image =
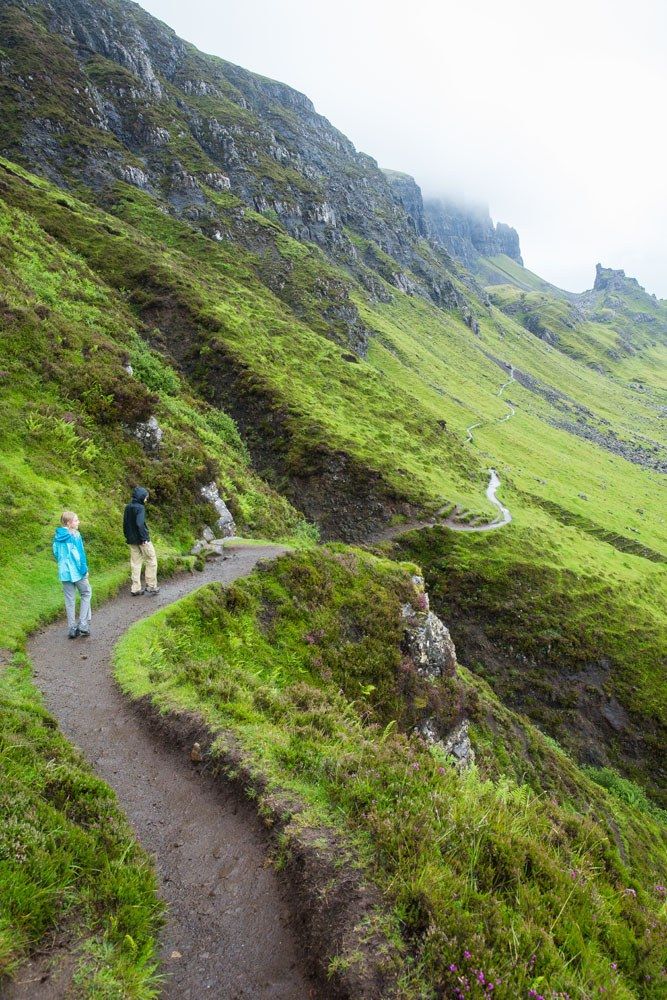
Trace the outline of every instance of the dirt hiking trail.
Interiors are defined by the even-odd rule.
[[[112,676],[111,655],[115,643],[132,623],[211,581],[227,583],[250,573],[260,559],[274,557],[285,550],[277,546],[245,547],[229,545],[227,558],[208,563],[202,573],[183,574],[161,583],[161,592],[156,598],[131,598],[128,591],[94,609],[91,638],[68,641],[62,621],[35,634],[28,647],[36,682],[64,734],[80,748],[97,773],[115,790],[120,804],[144,848],[155,857],[161,895],[168,905],[167,923],[161,936],[162,971],[166,974],[162,997],[192,1000],[208,996],[220,1000],[250,999],[303,1000],[318,995],[306,973],[289,925],[289,910],[286,892],[268,861],[268,839],[252,806],[226,785],[198,772],[185,752],[168,747],[150,728],[116,686]],[[30,965],[19,971],[8,995],[14,999],[65,996],[45,983],[29,981]]]

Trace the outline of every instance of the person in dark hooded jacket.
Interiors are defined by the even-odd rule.
[[[124,536],[130,548],[131,590],[132,596],[148,595],[152,596],[160,592],[157,583],[157,558],[145,519],[145,504],[149,497],[149,490],[137,485],[133,490],[131,501],[125,506],[123,522]],[[145,587],[142,587],[141,578],[142,565],[145,569]]]

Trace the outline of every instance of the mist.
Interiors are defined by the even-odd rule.
[[[285,83],[309,95],[317,110],[382,166],[413,174],[425,194],[487,204],[494,220],[506,222],[518,229],[525,265],[550,281],[573,292],[592,287],[596,262],[624,270],[652,292],[667,299],[667,204],[664,175],[667,144],[664,121],[667,92],[667,6],[659,0],[638,0],[631,7],[618,0],[563,0],[558,5],[532,0],[471,0],[466,4],[420,0],[411,3],[341,0],[335,5],[293,0],[280,4],[259,0],[232,3],[225,0],[142,0],[142,6],[203,50]]]

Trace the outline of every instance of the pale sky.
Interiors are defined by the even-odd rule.
[[[456,196],[489,204],[492,217],[518,228],[525,265],[559,286],[576,292],[592,286],[596,262],[623,269],[656,295],[667,299],[667,3],[660,0],[495,0],[337,0],[336,4],[305,0],[142,0],[141,5],[201,49],[292,86],[308,95],[318,111],[380,165],[412,174],[426,195]]]

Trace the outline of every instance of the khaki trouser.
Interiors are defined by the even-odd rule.
[[[142,590],[141,579],[142,565],[145,565],[145,577],[146,587],[152,589],[157,587],[157,558],[153,544],[149,541],[141,545],[130,545],[131,589],[134,594]]]

